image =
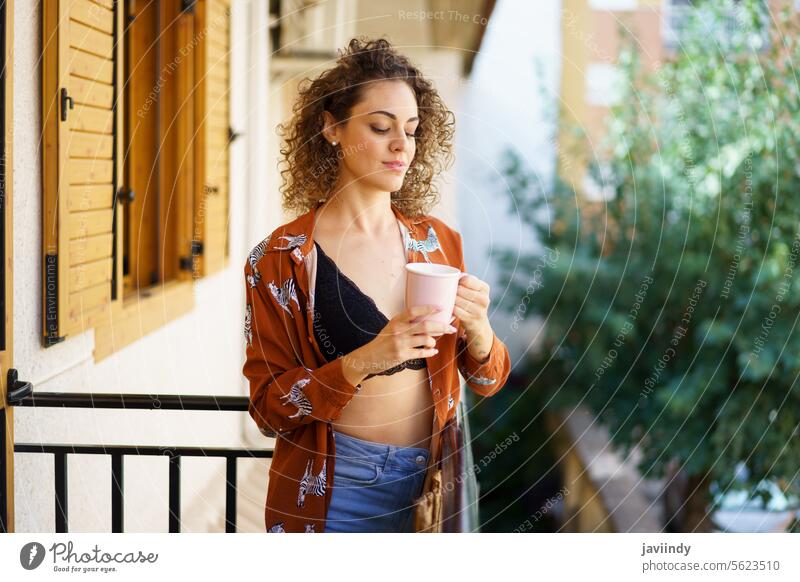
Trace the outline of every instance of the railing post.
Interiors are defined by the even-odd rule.
[[[236,533],[237,493],[236,485],[237,481],[237,456],[228,456],[226,460],[226,533]]]
[[[169,533],[180,533],[181,526],[180,521],[180,463],[181,457],[170,450],[169,455]]]
[[[68,482],[67,453],[57,453],[55,456],[55,519],[56,533],[68,533],[68,508],[67,504],[68,492]]]
[[[124,530],[124,456],[120,454],[112,454],[112,533],[122,533]]]

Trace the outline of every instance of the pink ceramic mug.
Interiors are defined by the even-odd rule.
[[[409,263],[405,265],[406,275],[405,305],[406,309],[420,305],[437,305],[443,309],[440,311],[420,318],[416,321],[428,320],[448,323],[452,317],[456,298],[459,280],[469,274],[447,265],[428,263]]]

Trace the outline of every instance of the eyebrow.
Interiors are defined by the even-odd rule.
[[[396,115],[393,114],[389,112],[381,110],[377,111],[373,111],[368,115],[378,114],[382,114],[387,116],[395,120],[397,119]],[[407,120],[407,122],[420,120],[419,119],[418,117],[412,117]]]

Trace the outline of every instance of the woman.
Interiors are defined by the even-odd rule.
[[[440,460],[439,433],[447,420],[454,418],[459,396],[458,369],[475,392],[488,397],[503,387],[511,367],[507,348],[495,335],[488,320],[489,286],[475,276],[462,277],[450,325],[422,320],[432,312],[431,305],[404,309],[405,263],[421,261],[464,267],[460,234],[426,212],[437,201],[432,179],[452,158],[453,118],[428,80],[384,39],[364,41],[353,39],[334,67],[301,88],[293,119],[283,129],[286,136],[283,196],[284,208],[303,212],[294,220],[277,228],[252,251],[245,265],[247,360],[242,371],[250,382],[250,414],[265,435],[278,437],[269,473],[265,521],[268,532],[414,531],[413,503],[421,492],[427,469]]]

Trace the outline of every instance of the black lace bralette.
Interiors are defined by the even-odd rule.
[[[362,292],[358,286],[339,269],[334,262],[315,241],[318,254],[315,289],[315,304],[313,328],[321,352],[329,362],[360,347],[375,338],[389,321],[371,297]],[[391,375],[407,368],[422,369],[428,364],[424,358],[414,358],[380,372],[368,374],[365,379],[378,375]]]

